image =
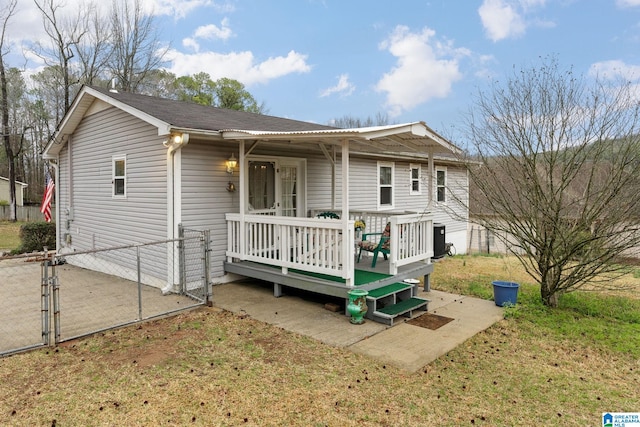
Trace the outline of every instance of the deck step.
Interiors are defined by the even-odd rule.
[[[368,299],[379,299],[392,294],[411,288],[412,285],[404,283],[397,282],[377,289],[370,290],[367,296]]]
[[[392,326],[395,319],[400,316],[411,317],[413,316],[413,311],[418,310],[426,311],[430,300],[417,297],[411,297],[411,298],[397,303],[395,304],[386,306],[377,310],[369,315],[372,319]]]

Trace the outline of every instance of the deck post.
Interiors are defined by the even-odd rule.
[[[343,276],[345,279],[345,284],[347,288],[353,288],[354,284],[353,275],[354,277],[353,266],[353,252],[354,232],[353,227],[349,227],[350,222],[349,211],[349,139],[343,139],[341,143],[342,147],[341,159],[342,179],[342,201],[341,205],[342,209],[341,215],[342,225],[342,258]]]
[[[274,297],[276,297],[277,298],[282,296],[283,294],[282,289],[282,285],[274,282]]]
[[[239,209],[240,213],[239,226],[239,247],[241,256],[243,260],[247,252],[246,243],[245,217],[246,207],[246,201],[244,191],[245,187],[245,173],[244,169],[245,161],[245,141],[240,139],[239,146],[239,161],[238,165],[239,175]]]

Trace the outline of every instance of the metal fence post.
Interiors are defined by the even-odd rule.
[[[180,293],[184,294],[187,291],[186,286],[186,269],[185,262],[186,264],[184,237],[185,233],[182,224],[178,224],[178,239],[179,263],[180,289]]]
[[[203,276],[204,284],[203,282],[204,292],[204,304],[208,306],[212,306],[212,302],[210,292],[210,251],[211,253],[210,244],[210,230],[204,230],[203,233],[204,244],[203,245]]]
[[[41,306],[42,336],[42,342],[46,345],[50,345],[49,313],[49,308],[50,304],[49,299],[49,279],[48,277],[49,269],[48,269],[50,261],[46,258],[41,264]]]
[[[137,246],[136,249],[137,276],[138,299],[138,320],[142,320],[142,293],[141,270],[141,263],[140,250],[140,246]]]
[[[55,271],[55,263],[51,263],[51,274],[49,280],[51,287],[53,291],[53,309],[54,331],[54,343],[57,345],[60,341],[61,332],[60,317],[59,287],[58,278]]]

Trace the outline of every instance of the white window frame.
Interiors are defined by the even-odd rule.
[[[122,199],[127,197],[127,168],[128,168],[126,155],[113,155],[112,158],[112,198],[118,199]],[[124,161],[124,175],[116,175],[116,163],[119,161]],[[123,194],[116,194],[116,180],[123,180]]]
[[[422,178],[421,165],[419,164],[410,164],[409,173],[409,187],[411,195],[422,195],[422,181],[421,183]],[[417,168],[418,174],[417,178],[414,178],[413,173]],[[417,182],[418,189],[414,191],[414,182]]]
[[[436,203],[445,204],[447,203],[447,182],[448,178],[447,167],[441,166],[435,167],[435,176],[434,183],[435,189],[434,193]],[[443,172],[444,176],[444,183],[440,185],[438,183],[438,172]],[[438,188],[442,188],[442,193],[444,199],[440,200]]]
[[[391,162],[377,162],[377,207],[379,210],[392,209],[394,208],[395,193],[394,189],[395,171],[395,163]],[[381,174],[380,172],[383,167],[387,167],[391,169],[391,184],[381,184]],[[391,204],[381,204],[381,188],[390,188],[391,192]]]

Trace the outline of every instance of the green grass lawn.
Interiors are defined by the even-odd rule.
[[[636,412],[640,410],[640,280],[631,273],[625,278],[631,289],[624,294],[573,293],[561,298],[559,309],[549,309],[541,305],[537,288],[512,258],[454,257],[437,262],[431,285],[436,289],[491,298],[492,280],[509,280],[521,283],[517,306],[505,310],[506,318],[412,375],[342,348],[335,348],[242,315],[205,307],[168,318],[103,333],[64,344],[58,348],[39,350],[0,359],[0,424],[78,426],[90,425],[307,426],[521,426],[544,425],[583,426],[601,425],[601,412]]]
[[[17,249],[21,243],[19,235],[21,226],[25,222],[20,222],[0,221],[0,250],[10,250]]]

